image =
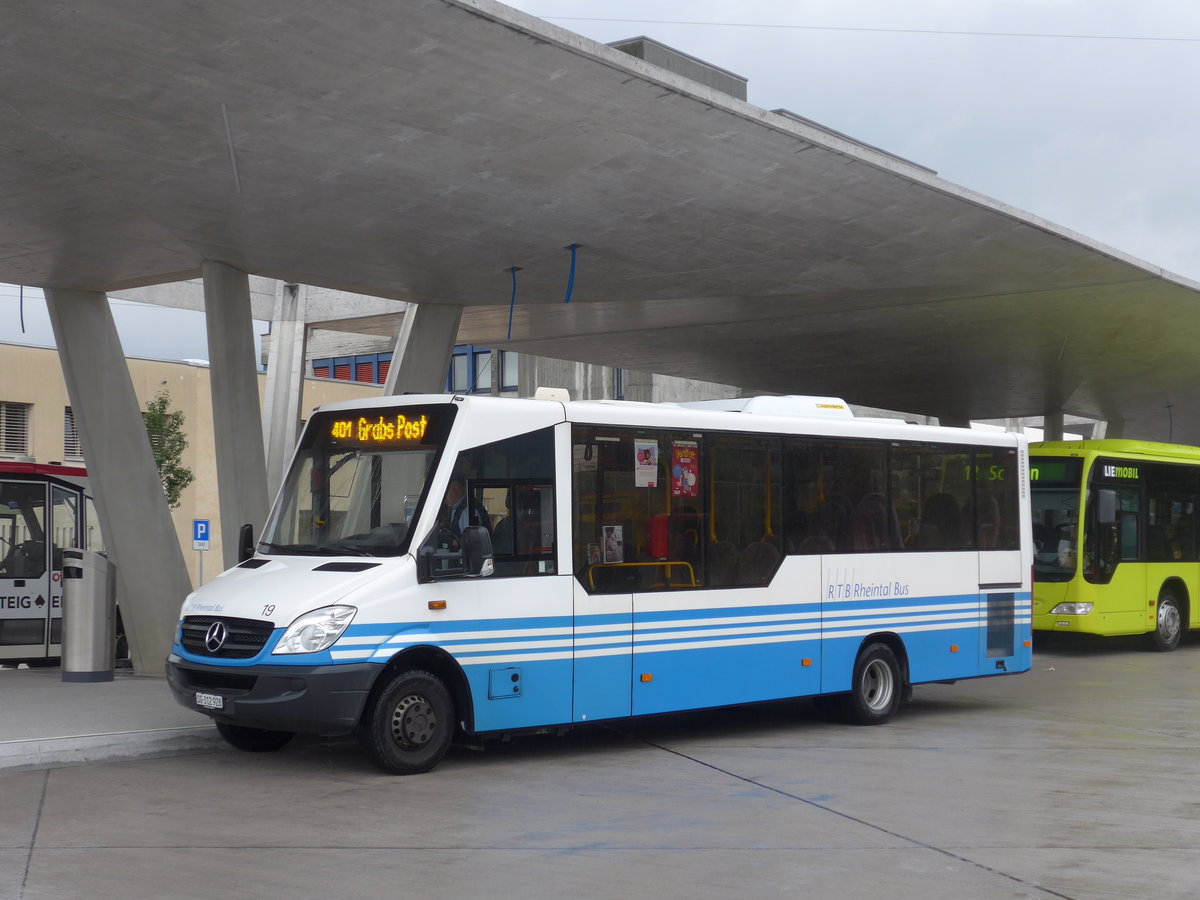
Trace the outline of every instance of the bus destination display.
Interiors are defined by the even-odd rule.
[[[419,443],[424,439],[428,425],[427,417],[423,414],[418,418],[410,418],[401,412],[392,417],[379,416],[377,420],[361,416],[355,419],[333,419],[329,427],[329,437],[341,440],[355,440],[362,444],[378,444],[404,442]]]

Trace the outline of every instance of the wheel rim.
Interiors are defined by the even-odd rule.
[[[864,704],[874,712],[885,711],[890,706],[894,692],[894,676],[891,667],[881,660],[877,659],[870,661],[865,667],[862,677],[862,691]]]
[[[422,695],[410,694],[398,702],[393,711],[391,719],[391,732],[394,739],[404,749],[415,749],[428,743],[437,729],[437,717],[432,703]]]
[[[1181,626],[1181,619],[1178,609],[1173,602],[1167,601],[1159,604],[1157,617],[1158,621],[1158,631],[1163,640],[1168,643],[1172,643],[1179,637]]]

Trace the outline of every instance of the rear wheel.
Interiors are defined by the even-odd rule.
[[[904,690],[900,667],[894,651],[884,643],[873,643],[863,648],[855,663],[852,679],[852,689],[849,694],[837,695],[828,698],[837,717],[854,724],[867,725],[878,725],[889,721],[898,709]]]
[[[451,696],[443,682],[431,673],[423,671],[411,671],[398,674],[378,692],[368,704],[359,736],[365,753],[378,768],[387,773],[401,775],[422,773],[432,769],[444,756],[450,745],[454,729],[454,708]]]
[[[1179,645],[1183,631],[1183,622],[1180,605],[1172,590],[1168,588],[1163,590],[1158,599],[1155,630],[1150,634],[1151,649],[1162,652],[1172,651]]]
[[[272,752],[280,750],[295,737],[295,732],[258,729],[221,722],[216,722],[217,730],[225,741],[237,749],[248,752]]]

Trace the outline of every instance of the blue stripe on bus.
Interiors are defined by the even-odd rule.
[[[901,634],[910,662],[912,684],[1029,669],[1031,651],[1020,641],[1007,658],[986,657],[987,611],[978,594],[930,597],[876,598],[853,601],[626,612],[590,615],[352,625],[332,649],[318,654],[270,655],[284,629],[277,628],[258,657],[218,662],[235,669],[254,665],[307,666],[368,661],[381,665],[408,646],[428,644],[447,648],[462,665],[475,699],[475,730],[486,731],[532,727],[849,690],[853,663],[865,637],[877,631]],[[1015,593],[1014,638],[1029,624],[1030,592]],[[211,665],[218,660],[189,654],[176,644],[174,651],[184,658]]]

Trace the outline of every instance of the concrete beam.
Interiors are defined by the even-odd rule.
[[[204,311],[204,287],[202,278],[160,284],[111,292],[110,297],[160,306],[198,311]],[[259,276],[250,276],[249,283],[253,319],[269,320],[272,312],[277,280]]]
[[[277,289],[271,329],[264,404],[264,440],[266,459],[266,491],[269,502],[277,494],[296,443],[301,411],[307,339],[306,312],[308,290],[306,286],[280,282]]]
[[[191,586],[106,294],[100,292],[46,289],[45,296],[68,392],[85,457],[98,514],[110,558],[116,568],[117,589],[133,667],[138,674],[161,675],[177,622],[179,608]]]
[[[222,263],[207,261],[202,265],[209,357],[221,535],[224,569],[237,563],[238,532],[242,524],[251,523],[257,536],[261,532],[268,510],[265,455],[263,446],[248,275]]]
[[[444,391],[446,378],[463,311],[462,306],[421,304],[410,306],[400,330],[383,394],[396,395],[408,392],[435,393]]]

